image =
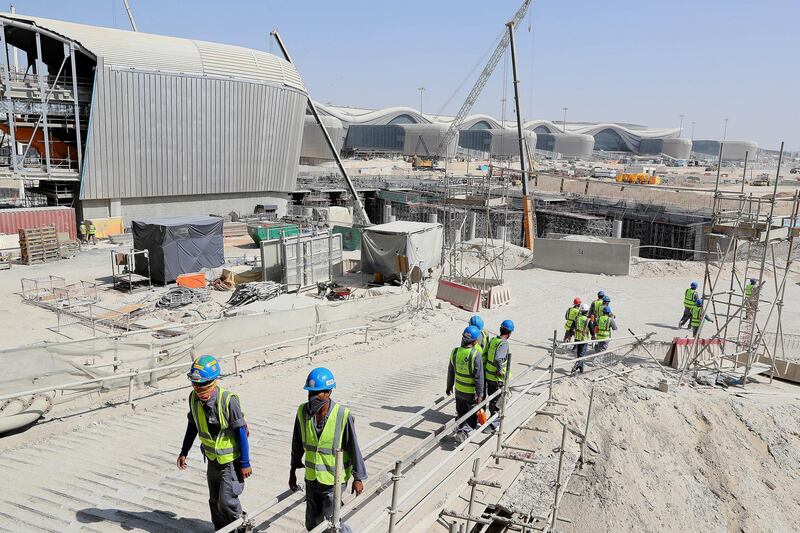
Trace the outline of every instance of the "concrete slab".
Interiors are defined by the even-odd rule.
[[[557,239],[537,238],[534,242],[534,267],[565,272],[576,272],[596,274],[617,275],[628,276],[630,269],[631,245],[561,240]]]

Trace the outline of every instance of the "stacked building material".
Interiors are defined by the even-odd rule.
[[[543,209],[536,209],[537,226],[542,235],[546,235],[550,233],[556,233],[572,235],[611,236],[612,230],[612,221],[602,217],[578,213],[562,212]]]
[[[46,226],[19,230],[21,257],[23,263],[28,264],[37,264],[60,259],[59,243],[55,224]]]

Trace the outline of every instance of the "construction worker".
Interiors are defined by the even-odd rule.
[[[606,295],[605,295],[604,291],[599,291],[597,294],[597,299],[591,304],[590,311],[590,316],[592,316],[596,319],[602,316],[602,310],[604,306],[603,300]]]
[[[613,331],[618,329],[613,316],[610,306],[603,306],[603,315],[596,319],[596,338],[598,341],[595,345],[595,354],[606,350]]]
[[[79,225],[79,237],[80,243],[86,243],[87,241],[87,230],[86,223],[85,221],[81,221]]]
[[[485,353],[488,348],[488,345],[490,340],[488,332],[485,331],[484,327],[484,323],[481,317],[477,315],[474,315],[470,318],[469,325],[477,328],[480,332],[480,338],[477,347],[482,351],[480,352]]]
[[[581,299],[575,296],[572,306],[568,308],[565,314],[565,333],[563,338],[563,342],[569,342],[573,336],[574,326],[574,322],[579,313],[579,309],[581,305]]]
[[[177,467],[182,470],[187,469],[187,457],[195,439],[199,435],[202,453],[207,461],[207,479],[209,490],[209,505],[214,528],[219,529],[244,516],[239,499],[244,487],[244,480],[252,475],[249,456],[248,429],[237,394],[217,386],[221,371],[219,362],[211,355],[201,355],[195,359],[187,375],[192,384],[193,390],[189,396],[189,409],[188,422],[182,448],[177,460]]]
[[[356,435],[354,418],[349,409],[333,401],[331,395],[336,383],[333,373],[328,368],[318,367],[310,372],[305,383],[304,390],[308,391],[308,402],[298,406],[293,432],[289,486],[292,491],[299,490],[295,471],[299,468],[305,468],[306,494],[305,528],[310,531],[325,521],[331,519],[334,506],[334,476],[337,450],[343,450],[343,491],[349,479],[353,479],[351,492],[359,496],[363,490],[363,481],[367,479],[366,469]],[[341,524],[341,531],[348,533],[352,531],[346,524]]]
[[[679,329],[683,327],[684,323],[690,320],[692,315],[692,310],[698,297],[697,293],[698,283],[694,281],[692,281],[689,289],[686,289],[683,302],[684,308],[683,315],[679,322]]]
[[[696,337],[701,323],[701,318],[703,309],[703,300],[699,298],[695,300],[695,305],[692,309],[691,320],[692,333]],[[713,320],[707,315],[704,317],[706,321],[713,322]]]
[[[745,286],[744,294],[746,299],[748,299],[752,298],[753,294],[758,282],[755,278],[751,278],[748,282],[750,283]]]
[[[96,240],[95,236],[96,232],[96,229],[91,219],[88,223],[88,237],[92,244],[96,245]]]
[[[500,334],[492,339],[489,343],[488,349],[483,354],[483,360],[484,374],[486,386],[486,397],[490,396],[502,388],[506,379],[510,379],[510,375],[506,377],[506,364],[507,358],[510,352],[508,340],[513,332],[515,328],[513,321],[509,320],[504,320],[501,324],[499,330]],[[489,402],[489,412],[492,415],[499,411],[498,404],[502,395],[499,395]],[[492,421],[491,428],[496,429],[499,421]]]
[[[451,351],[448,368],[446,393],[449,397],[455,388],[456,411],[456,419],[460,418],[483,400],[484,384],[484,372],[482,362],[482,353],[478,344],[482,333],[476,326],[470,325],[463,331],[461,345]],[[471,430],[477,428],[477,413],[472,413],[456,431],[456,440],[463,442],[469,434]]]
[[[594,337],[591,333],[591,322],[589,316],[589,307],[586,303],[579,306],[579,313],[575,320],[574,329],[574,337],[576,342],[587,341]],[[576,344],[576,355],[579,359],[585,356],[588,343]],[[583,373],[584,365],[584,361],[577,361],[570,372],[574,374],[577,371]]]

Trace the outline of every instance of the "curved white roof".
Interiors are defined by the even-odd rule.
[[[103,60],[106,66],[125,68],[231,78],[281,84],[306,92],[301,77],[292,64],[266,52],[242,47],[196,40],[109,28],[14,14],[2,13],[0,18],[32,25],[47,30],[76,43]]]
[[[350,124],[369,125],[383,125],[388,124],[397,118],[406,115],[415,123],[424,124],[429,124],[435,122],[428,117],[420,114],[419,111],[408,107],[393,107],[376,110],[368,110],[327,105],[314,102],[318,109],[323,113],[337,118],[349,126]]]
[[[629,135],[639,138],[671,138],[680,136],[680,128],[667,128],[655,129],[639,127],[633,128],[615,123],[603,123],[591,124],[583,123],[577,124],[568,122],[566,125],[566,133],[573,133],[594,135],[606,129],[610,129],[616,132],[622,136]],[[541,126],[545,127],[552,133],[563,133],[563,124],[545,120],[532,120],[524,124],[524,129],[534,129]]]

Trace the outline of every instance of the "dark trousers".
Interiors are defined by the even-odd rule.
[[[699,326],[692,326],[692,332],[693,336],[696,336],[699,328]]]
[[[455,402],[456,400],[456,417],[460,418],[472,409],[476,404],[473,397],[467,398],[456,393]],[[467,433],[472,429],[474,429],[478,426],[477,419],[477,413],[472,413],[459,428],[463,430]]]
[[[502,390],[503,386],[503,382],[486,380],[486,392],[487,397],[493,394],[498,390]],[[500,412],[500,405],[502,401],[503,394],[502,393],[490,401],[488,405],[490,415]],[[499,420],[496,420],[491,423],[491,426],[496,428],[499,424]]]
[[[215,529],[219,529],[227,525],[240,517],[242,512],[239,496],[244,490],[244,481],[239,470],[238,461],[234,461],[223,465],[211,460],[207,460],[207,479],[209,491],[209,505],[212,519]]]
[[[679,327],[682,327],[685,323],[691,319],[691,309],[685,307],[684,310],[683,314],[679,323]]]
[[[306,503],[305,526],[308,531],[312,530],[324,521],[331,519],[333,513],[334,499],[334,486],[324,485],[314,480],[306,481]],[[344,533],[351,533],[351,529],[346,524],[341,523],[341,531]],[[342,488],[342,494],[345,494],[346,482]]]
[[[566,329],[563,338],[563,342],[569,342],[572,338],[574,334],[574,330],[575,329],[571,328],[570,329]]]
[[[580,358],[585,356],[588,344],[579,344],[575,345],[576,349],[576,358]],[[577,370],[583,371],[585,361],[576,361],[574,368]]]

